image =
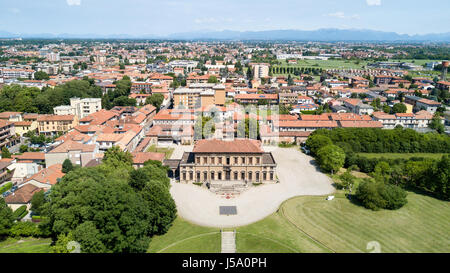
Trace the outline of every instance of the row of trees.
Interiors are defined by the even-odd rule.
[[[322,135],[327,137],[336,145],[341,147],[346,152],[351,151],[357,153],[445,153],[450,153],[450,138],[445,135],[434,133],[419,133],[411,129],[403,129],[399,128],[391,130],[387,130],[371,128],[338,128],[331,130],[325,130],[323,129],[317,130],[311,135]]]
[[[100,87],[96,86],[85,80],[77,80],[75,81],[71,81],[59,86],[52,88],[43,88],[42,90],[32,87],[22,87],[18,85],[5,85],[0,91],[0,112],[7,111],[12,111],[47,114],[52,112],[55,106],[70,104],[70,98],[75,97],[79,97],[83,98],[87,97],[100,98],[102,97],[102,91]]]
[[[382,142],[373,134],[380,134],[379,130],[369,129],[335,129],[324,133],[319,129],[309,137],[306,144],[322,169],[332,173],[336,172],[343,166],[349,169],[356,169],[369,174],[373,178],[370,182],[393,185],[403,188],[413,188],[421,190],[439,198],[450,200],[450,160],[448,155],[443,156],[440,160],[427,159],[418,157],[393,159],[383,157],[379,158],[368,158],[363,155],[359,154],[361,146],[378,147],[375,142]],[[406,145],[407,141],[422,143],[430,150],[423,149],[422,152],[441,153],[449,153],[448,143],[449,137],[445,135],[412,133],[407,130],[395,129],[397,130],[385,130],[381,132],[393,142],[389,145],[381,144],[385,149],[378,153],[397,152],[388,150],[390,148],[403,147],[405,153],[415,153],[414,145]],[[375,193],[382,197],[387,196],[385,191],[391,192],[393,196],[400,198],[404,194],[399,194],[400,190],[393,187],[385,187],[384,185],[366,186],[365,190]],[[346,187],[354,181],[349,174],[340,175],[340,179],[343,183],[341,187]],[[385,201],[386,206],[381,206],[382,201],[377,202],[379,208],[390,208],[389,202]],[[375,208],[374,202],[365,207]],[[428,145],[427,142],[439,142],[434,145]],[[351,137],[346,135],[351,133]]]
[[[298,76],[302,74],[306,74],[319,75],[323,72],[323,68],[311,67],[299,67],[291,66],[293,67],[287,66],[273,66],[275,67],[270,67],[270,73],[277,74],[293,74],[297,76]]]

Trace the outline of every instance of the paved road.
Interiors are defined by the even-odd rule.
[[[177,205],[178,214],[185,219],[199,225],[215,227],[233,227],[245,225],[255,222],[264,218],[276,211],[282,202],[295,196],[304,195],[325,195],[334,192],[331,179],[324,174],[318,171],[312,162],[313,158],[302,153],[296,148],[285,149],[279,148],[271,148],[274,157],[278,165],[277,169],[277,173],[280,183],[264,185],[253,187],[243,193],[239,196],[233,199],[224,199],[205,189],[194,185],[177,183],[172,181],[171,193]],[[219,215],[219,206],[237,206],[237,215],[229,216]]]

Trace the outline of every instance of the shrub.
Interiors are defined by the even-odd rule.
[[[10,235],[14,237],[32,237],[30,236],[36,237],[40,237],[43,235],[40,229],[38,224],[31,222],[16,222],[12,227],[10,230]]]
[[[0,188],[0,194],[1,194],[11,189],[13,185],[12,182],[9,182],[7,183],[1,187]]]
[[[13,212],[13,215],[14,219],[19,220],[20,220],[27,215],[28,212],[27,207],[26,205],[23,205],[21,206]]]
[[[374,210],[385,209],[395,210],[400,208],[407,203],[406,192],[401,188],[397,186],[383,183],[384,182],[377,182],[372,179],[365,179],[360,184],[356,192],[356,198],[362,203],[364,207]]]

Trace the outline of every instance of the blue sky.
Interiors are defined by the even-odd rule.
[[[128,34],[132,35],[161,34],[206,30],[256,30],[291,29],[312,30],[320,28],[347,28],[369,29],[411,34],[437,33],[450,32],[450,0],[279,0],[12,0],[0,0],[0,31],[7,31],[17,33],[48,33],[59,34],[63,33],[78,34]]]

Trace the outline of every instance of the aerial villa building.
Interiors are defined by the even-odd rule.
[[[239,139],[232,141],[214,140],[201,140],[197,141],[192,152],[185,152],[179,164],[180,179],[180,183],[222,183],[222,185],[241,183],[239,184],[256,183],[273,183],[277,182],[276,173],[276,163],[271,153],[267,153],[262,150],[260,141],[247,139]]]

